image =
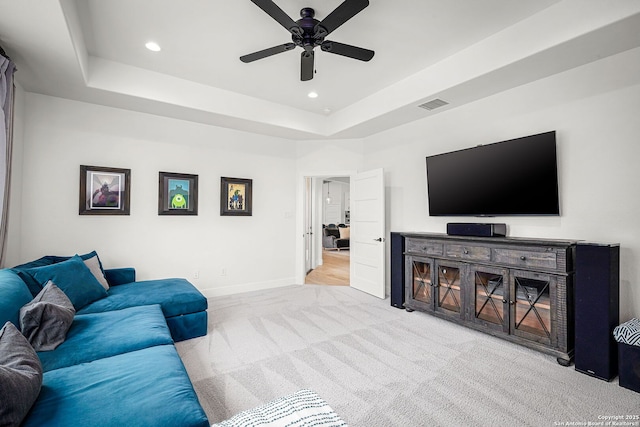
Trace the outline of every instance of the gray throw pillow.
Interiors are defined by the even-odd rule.
[[[11,322],[7,322],[0,330],[0,425],[19,426],[38,397],[42,384],[42,366],[36,353],[26,339]]]
[[[48,281],[46,285],[34,299],[20,309],[20,325],[23,334],[36,351],[46,351],[53,350],[63,343],[74,318],[75,310],[69,298],[52,281]]]

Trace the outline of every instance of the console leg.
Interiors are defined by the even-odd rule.
[[[412,312],[415,310],[409,307],[405,307],[405,310],[408,312]]]
[[[569,359],[565,359],[558,357],[557,360],[558,364],[559,364],[562,366],[567,367],[571,365],[571,360]]]

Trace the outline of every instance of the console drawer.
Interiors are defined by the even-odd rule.
[[[436,255],[441,256],[443,253],[443,244],[439,242],[427,241],[420,239],[410,238],[406,238],[405,243],[406,247],[406,251],[411,253],[427,255]]]
[[[497,248],[493,250],[494,254],[494,261],[499,263],[521,267],[540,268],[554,270],[558,268],[557,257],[557,253],[552,249],[540,251],[529,251]]]
[[[490,261],[491,257],[491,249],[487,247],[484,247],[468,245],[448,244],[445,249],[445,254],[450,257],[458,259],[466,260],[481,261]]]

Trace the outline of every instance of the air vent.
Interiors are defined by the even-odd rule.
[[[449,104],[449,103],[443,100],[439,99],[436,99],[429,101],[418,106],[421,108],[423,108],[427,110],[433,110],[435,109]]]

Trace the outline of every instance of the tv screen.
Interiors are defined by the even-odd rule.
[[[559,210],[555,131],[544,133],[432,156],[426,157],[429,216],[499,216],[532,215],[559,215]]]

